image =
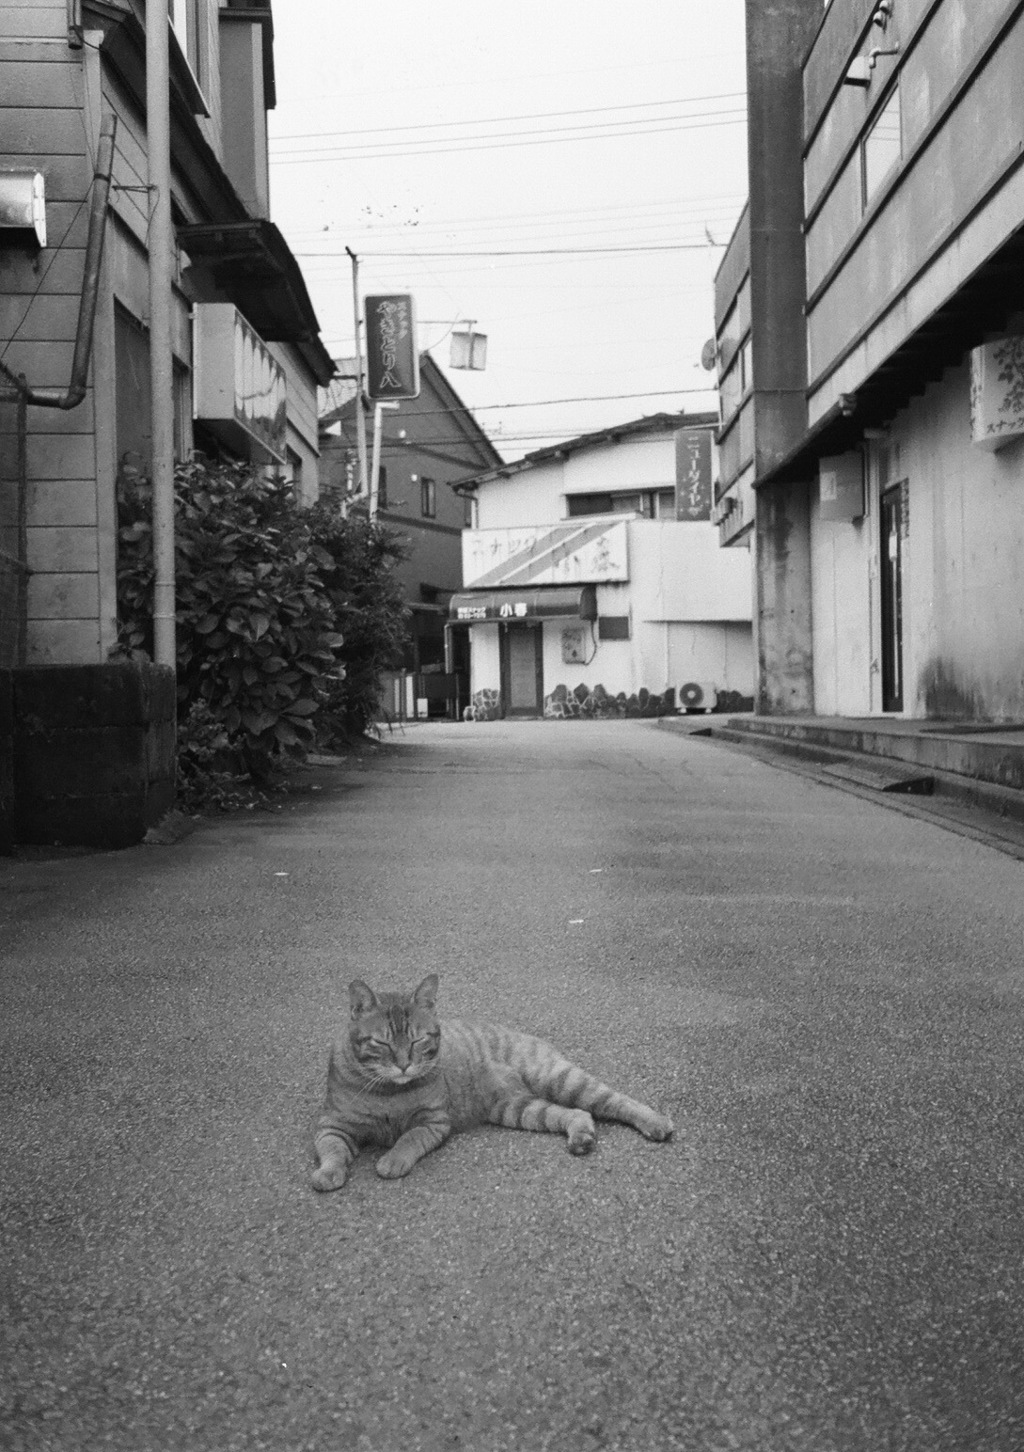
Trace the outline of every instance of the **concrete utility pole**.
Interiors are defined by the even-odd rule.
[[[357,384],[355,403],[355,415],[357,450],[359,469],[359,496],[369,496],[369,485],[365,425],[364,388],[364,377],[361,332],[360,304],[358,278],[358,257],[350,248],[346,247],[352,266],[352,282],[356,356]]]
[[[169,20],[163,0],[148,0],[146,31],[146,115],[150,213],[148,252],[149,273],[150,373],[151,398],[154,580],[154,656],[156,663],[176,668],[175,542],[174,507],[174,416],[171,293],[175,264],[174,238],[171,214],[170,121],[169,98]]]

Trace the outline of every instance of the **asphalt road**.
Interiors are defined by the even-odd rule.
[[[310,792],[278,812],[209,822],[176,846],[37,862],[0,860],[3,1318],[0,1327],[0,1445],[5,1451],[549,1452],[1019,1452],[1024,1446],[1024,998],[1024,865],[982,844],[713,745],[641,722],[418,726],[356,762],[309,775]],[[597,1152],[573,1159],[559,1138],[488,1128],[454,1138],[401,1181],[380,1181],[367,1155],[335,1196],[310,1190],[311,1142],[332,1031],[344,1022],[348,979],[410,988],[431,970],[441,975],[441,1010],[538,1032],[605,1079],[673,1116],[675,1140],[652,1145],[624,1126],[600,1125]]]

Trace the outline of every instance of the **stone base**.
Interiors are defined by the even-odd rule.
[[[612,697],[600,683],[592,689],[581,683],[571,690],[564,684],[557,685],[545,700],[544,717],[555,719],[655,718],[675,711],[675,690],[670,688],[660,693],[653,693],[644,688],[628,696],[623,691]]]
[[[473,694],[471,704],[464,709],[463,716],[464,721],[493,721],[499,719],[501,715],[501,706],[500,691],[492,688],[483,688]]]
[[[0,774],[0,844],[51,845],[120,848],[136,844],[174,806],[176,746],[175,677],[170,668],[126,663],[89,666],[28,666],[0,672],[0,757],[12,763],[9,782]],[[10,752],[3,752],[8,727]]]

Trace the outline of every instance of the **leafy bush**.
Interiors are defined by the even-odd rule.
[[[363,658],[382,659],[375,632],[384,631],[386,656],[398,626],[392,581],[374,583],[368,571],[389,558],[389,547],[376,538],[376,527],[344,521],[331,521],[327,506],[311,511],[300,508],[288,483],[263,477],[246,464],[195,460],[176,468],[176,595],[179,716],[184,726],[183,766],[208,774],[214,756],[230,752],[258,781],[268,777],[281,756],[302,755],[316,742],[318,728],[336,734],[340,722],[367,720],[362,703],[368,690]],[[152,654],[152,557],[151,486],[143,476],[126,470],[121,477],[118,582],[121,650],[127,654]],[[351,694],[345,690],[345,656],[354,661],[357,683]],[[374,602],[379,595],[386,602],[378,612]],[[354,629],[357,643],[345,640]]]
[[[406,555],[395,534],[357,514],[344,519],[327,504],[319,504],[309,513],[314,540],[331,561],[320,565],[320,573],[331,599],[345,641],[337,653],[344,666],[344,678],[326,682],[326,704],[319,723],[324,744],[337,745],[366,733],[378,715],[382,673],[402,667],[408,612],[398,583],[391,570]]]

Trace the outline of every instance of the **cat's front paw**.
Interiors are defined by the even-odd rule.
[[[313,1174],[311,1180],[314,1189],[320,1192],[329,1192],[342,1188],[347,1178],[347,1166],[339,1162],[325,1161]]]
[[[376,1163],[376,1172],[382,1179],[395,1179],[405,1177],[411,1170],[417,1161],[399,1154],[394,1149],[381,1157]]]
[[[673,1122],[668,1117],[657,1114],[652,1114],[642,1127],[641,1132],[646,1138],[658,1142],[663,1142],[672,1137],[674,1130]]]

